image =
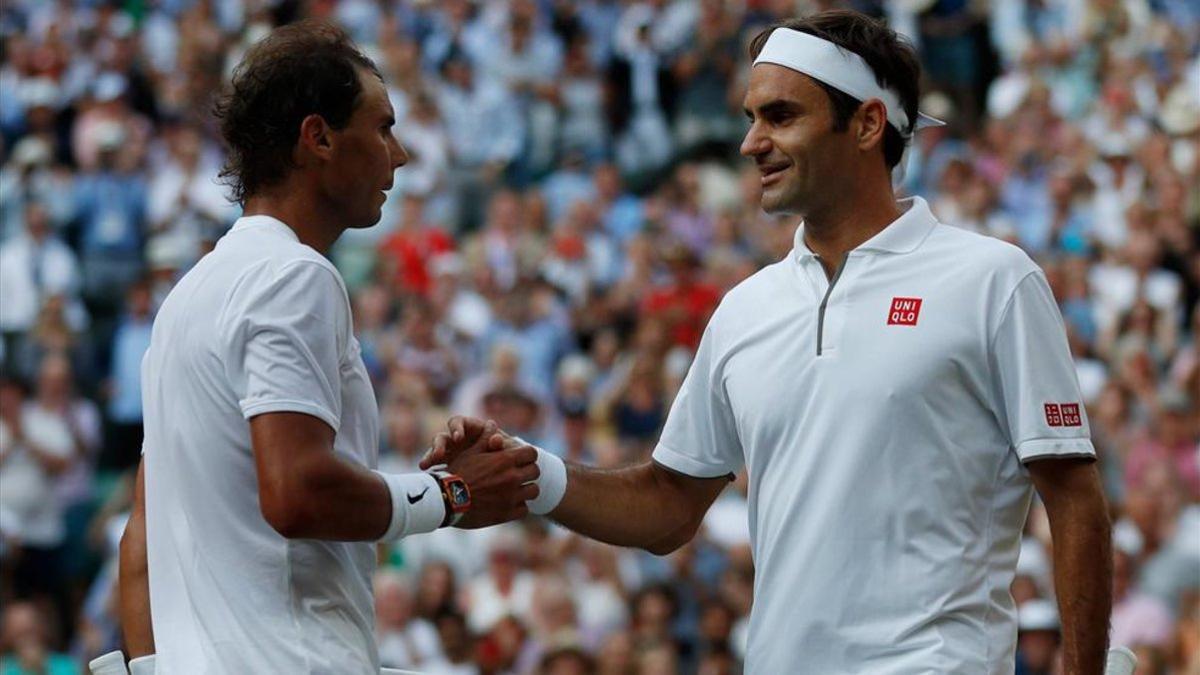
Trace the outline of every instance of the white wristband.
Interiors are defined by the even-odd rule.
[[[129,667],[130,675],[154,675],[156,668],[156,656],[152,654],[136,658],[129,661]]]
[[[409,535],[431,532],[439,528],[445,516],[445,507],[440,485],[435,477],[426,473],[393,474],[377,471],[373,471],[382,478],[388,487],[391,496],[392,510],[389,527],[379,541],[389,541]]]
[[[93,675],[128,675],[124,656],[121,651],[113,651],[92,659],[89,663],[89,669]]]
[[[564,461],[557,456],[534,446],[538,454],[536,462],[540,472],[539,478],[535,482],[539,488],[539,496],[526,502],[530,512],[537,515],[547,515],[558,506],[566,492],[567,484],[567,470]]]

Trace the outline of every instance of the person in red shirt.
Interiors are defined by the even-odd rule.
[[[401,293],[425,296],[429,293],[432,281],[430,266],[436,255],[454,251],[454,239],[446,232],[424,220],[424,209],[425,201],[423,197],[411,194],[404,197],[400,224],[397,230],[380,243],[380,263],[383,267],[385,278],[391,280]]]
[[[703,280],[700,275],[700,261],[690,249],[681,244],[673,244],[664,250],[663,257],[670,270],[671,280],[650,290],[642,300],[640,309],[642,316],[656,315],[665,319],[672,344],[686,347],[694,351],[698,345],[705,326],[721,297],[719,289]]]

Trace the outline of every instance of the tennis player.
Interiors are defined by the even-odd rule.
[[[1010,592],[1022,529],[1035,490],[1046,505],[1054,540],[1055,589],[1062,621],[1065,672],[1102,673],[1110,607],[1110,528],[1085,415],[1060,315],[1042,271],[1017,247],[940,223],[920,197],[897,201],[892,184],[915,130],[936,122],[917,113],[919,68],[913,49],[880,24],[858,13],[837,11],[772,26],[752,42],[753,65],[744,104],[750,126],[740,150],[761,170],[762,206],[769,213],[802,215],[791,254],[729,291],[711,319],[649,463],[605,472],[571,464],[539,450],[541,494],[530,507],[585,535],[607,542],[667,554],[692,538],[709,506],[733,473],[748,468],[751,533],[756,571],[746,668],[748,673],[1009,673],[1015,668],[1016,612]],[[443,461],[483,431],[482,421],[458,418],[437,439],[428,462]]]
[[[379,673],[371,583],[377,543],[450,525],[479,527],[521,517],[536,492],[536,453],[530,448],[483,451],[487,436],[440,471],[406,474],[375,472],[379,434],[376,401],[354,335],[346,290],[338,271],[322,256],[346,228],[366,228],[377,222],[394,173],[408,158],[392,133],[393,111],[377,68],[336,27],[308,22],[280,28],[248,51],[216,113],[231,155],[225,172],[246,214],[171,291],[157,317],[143,369],[146,435],[138,501],[122,550],[122,614],[131,657],[154,652],[157,674],[246,673]]]

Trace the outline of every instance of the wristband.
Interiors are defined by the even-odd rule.
[[[414,534],[428,533],[438,529],[445,515],[445,508],[441,493],[441,486],[435,477],[426,473],[391,474],[373,470],[386,484],[391,495],[392,510],[388,529],[378,540],[388,541]]]
[[[89,669],[93,675],[128,675],[125,662],[124,656],[121,651],[113,651],[92,659],[89,663]]]
[[[525,501],[531,513],[538,515],[547,515],[558,506],[566,492],[567,484],[567,469],[564,461],[557,456],[534,446],[538,453],[536,462],[540,473],[539,478],[534,482],[539,488],[539,494],[537,498]]]
[[[129,661],[129,667],[130,675],[154,675],[156,667],[156,655],[150,654],[133,659]]]

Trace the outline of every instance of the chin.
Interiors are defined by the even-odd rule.
[[[760,204],[763,211],[769,215],[776,216],[794,215],[800,211],[792,200],[788,200],[784,195],[768,195],[764,194],[760,200]]]
[[[348,224],[347,229],[366,229],[375,226],[381,220],[382,212],[381,207],[375,209],[368,214],[355,218]]]

